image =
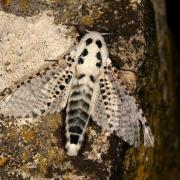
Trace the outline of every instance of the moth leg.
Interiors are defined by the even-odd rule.
[[[111,62],[112,64],[112,61],[109,57],[107,61],[108,62],[107,65],[108,68],[111,68],[116,71],[119,70],[124,71],[128,71],[136,74],[137,73],[137,69],[134,70],[130,69],[123,68],[112,66]]]
[[[9,88],[5,88],[4,90],[0,92],[0,96],[4,96],[11,93],[13,91]]]
[[[45,61],[52,62],[54,63],[55,61],[56,63],[60,60],[54,59],[45,59]]]

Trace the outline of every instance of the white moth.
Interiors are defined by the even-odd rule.
[[[76,156],[81,146],[90,116],[98,125],[112,133],[113,132],[131,145],[137,146],[140,145],[140,127],[143,127],[144,137],[144,145],[149,146],[154,146],[154,140],[153,136],[142,111],[136,103],[135,100],[123,85],[119,83],[117,76],[117,71],[115,67],[113,67],[109,58],[107,46],[101,34],[97,32],[91,31],[86,34],[72,51],[61,60],[30,78],[16,87],[12,92],[4,97],[0,102],[0,113],[6,118],[31,117],[42,116],[44,115],[62,111],[67,104],[66,113],[66,134],[67,140],[66,147],[68,156]]]

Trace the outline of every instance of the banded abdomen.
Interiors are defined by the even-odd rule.
[[[74,80],[70,94],[67,107],[66,110],[66,129],[67,145],[66,143],[67,154],[71,156],[76,156],[83,140],[85,131],[89,120],[91,107],[91,103],[93,92],[92,83],[91,83],[89,78],[84,75],[83,76],[78,78]]]

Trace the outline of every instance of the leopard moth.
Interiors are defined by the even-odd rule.
[[[141,109],[137,104],[134,97],[129,93],[126,87],[119,82],[118,71],[112,64],[109,56],[107,46],[101,33],[93,31],[88,31],[76,46],[72,49],[70,53],[64,56],[61,61],[59,61],[44,69],[20,84],[8,94],[3,97],[0,101],[0,113],[5,118],[34,117],[61,112],[66,106],[66,134],[67,140],[66,147],[68,156],[76,156],[81,147],[84,136],[90,117],[103,129],[115,134],[131,145],[136,146],[140,145],[140,129],[143,128],[144,142],[145,146],[154,146],[154,138]]]

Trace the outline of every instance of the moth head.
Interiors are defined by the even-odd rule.
[[[108,58],[109,54],[108,55],[108,51],[103,35],[101,33],[94,31],[87,31],[87,32],[82,39],[81,38],[80,44],[82,44],[88,48],[92,47],[92,49],[93,47],[96,51],[101,52],[102,58],[103,60],[104,58],[104,60]]]
[[[90,31],[86,30],[86,32],[87,32],[81,40],[81,41],[85,41],[85,43],[87,39],[87,41],[86,45],[91,45],[89,44],[94,43],[99,40],[100,42],[101,40],[102,45],[100,45],[100,49],[103,45],[106,45],[103,35],[104,35],[104,33],[100,33],[95,31]]]

